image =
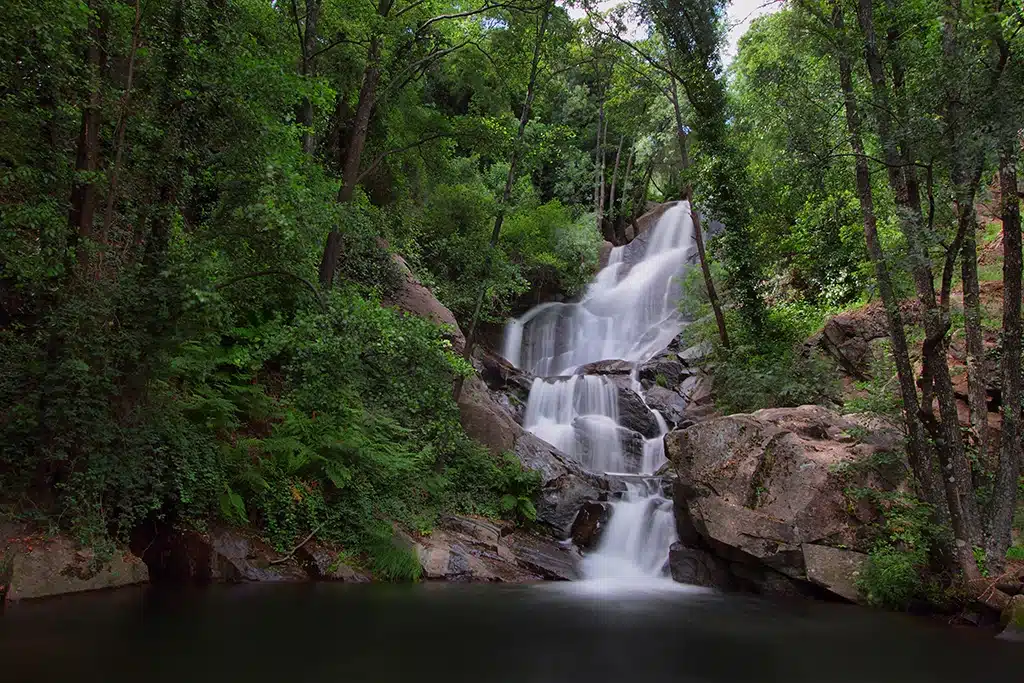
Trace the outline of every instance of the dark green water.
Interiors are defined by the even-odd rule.
[[[393,586],[322,584],[284,586],[254,585],[183,591],[139,589],[76,596],[13,606],[0,621],[0,682],[24,681],[174,683],[409,682],[621,683],[677,681],[687,683],[880,683],[1024,681],[1024,644],[998,641],[983,632],[949,629],[917,619],[859,609],[811,603],[786,604],[682,590],[617,589],[589,583],[525,587],[449,585]]]

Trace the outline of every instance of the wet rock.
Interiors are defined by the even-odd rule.
[[[646,403],[651,409],[659,411],[668,424],[670,430],[679,427],[684,420],[687,405],[685,400],[679,393],[654,384],[647,390],[645,395]]]
[[[144,563],[125,549],[120,549],[109,559],[100,561],[92,548],[83,547],[68,537],[61,535],[47,537],[20,533],[7,537],[0,553],[0,567],[9,561],[7,582],[0,576],[0,604],[7,598],[12,601],[126,586],[149,582],[149,571]],[[2,588],[7,585],[6,595]]]
[[[875,432],[866,433],[856,416],[840,416],[816,405],[796,408],[772,409],[708,420],[666,435],[666,453],[673,463],[678,477],[674,491],[677,532],[683,544],[704,547],[729,562],[769,569],[803,584],[800,590],[825,588],[850,600],[854,594],[842,578],[852,576],[853,556],[812,548],[806,551],[807,545],[865,551],[870,547],[870,526],[876,520],[877,510],[848,498],[845,491],[852,486],[886,491],[905,485],[891,472],[878,472],[873,465],[876,454],[886,452],[885,461],[902,459],[899,430],[875,424]],[[807,556],[816,561],[814,577],[808,574]],[[768,575],[758,580],[780,583]]]
[[[548,527],[557,538],[567,538],[579,510],[585,502],[602,498],[607,493],[609,485],[606,479],[584,469],[548,443],[523,430],[515,443],[514,451],[525,468],[539,472],[541,479],[541,492],[537,506],[537,521]]]
[[[620,425],[640,434],[647,438],[652,438],[661,434],[656,419],[641,397],[631,390],[620,388],[618,395],[618,408]]]
[[[611,504],[604,502],[586,502],[580,510],[572,526],[571,536],[575,545],[580,549],[589,550],[596,548],[599,542],[601,531],[610,519],[614,509]]]
[[[1016,595],[1010,599],[1001,614],[1000,622],[1004,629],[998,637],[1005,640],[1024,641],[1024,595]]]
[[[577,580],[581,578],[580,569],[581,556],[575,548],[567,547],[537,536],[518,532],[509,538],[509,545],[519,565],[535,572],[543,578],[549,580]]]
[[[578,368],[575,374],[598,375],[631,375],[633,368],[633,364],[623,360],[611,359],[613,360],[602,360],[587,364]]]
[[[528,373],[513,366],[502,357],[479,346],[474,352],[474,365],[494,400],[521,425],[527,402],[534,378]]]
[[[142,557],[154,582],[207,584],[213,582],[280,581],[301,581],[310,578],[295,559],[275,563],[282,556],[253,534],[240,530],[214,526],[206,534],[191,530],[160,527],[155,529],[142,529],[137,531],[132,540],[132,550]]]
[[[599,472],[606,471],[619,471],[637,473],[641,471],[645,439],[642,435],[625,427],[615,426],[606,418],[582,416],[575,419],[573,424],[576,435],[576,458],[586,469]],[[600,462],[599,454],[608,447],[604,442],[609,439],[616,439],[620,448],[623,462]]]
[[[682,363],[670,356],[662,356],[640,366],[638,373],[641,384],[646,391],[654,387],[672,389],[679,386],[684,376],[685,369]]]
[[[600,270],[607,266],[611,252],[614,246],[610,241],[603,241],[599,250],[598,267]]]
[[[807,579],[834,594],[851,602],[860,602],[862,598],[855,584],[869,556],[863,553],[806,543],[802,546]]]
[[[679,543],[675,543],[670,547],[669,560],[669,565],[672,577],[676,582],[721,590],[731,590],[733,586],[733,580],[726,564],[711,553],[705,550],[687,547]]]

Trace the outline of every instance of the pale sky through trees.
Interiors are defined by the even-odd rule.
[[[728,64],[736,55],[738,41],[753,20],[759,16],[773,12],[781,8],[783,4],[781,0],[732,0],[727,11],[727,21],[730,27],[727,35],[727,39],[723,54],[725,63]],[[606,0],[598,4],[599,9],[603,12],[619,4],[621,0]],[[583,17],[585,13],[583,9],[578,7],[570,7],[568,11],[570,16],[575,19]]]

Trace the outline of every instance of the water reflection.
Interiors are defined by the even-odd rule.
[[[918,683],[1017,681],[1024,677],[1024,645],[993,640],[989,634],[948,629],[918,619],[814,603],[775,603],[716,594],[655,581],[596,582],[537,586],[350,586],[326,584],[286,586],[254,585],[178,591],[139,589],[62,598],[47,602],[14,606],[0,622],[0,680],[11,683],[20,681],[247,682],[479,682],[551,683],[647,680],[692,683],[734,683],[782,681],[789,683]]]

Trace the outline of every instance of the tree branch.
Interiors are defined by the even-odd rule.
[[[357,184],[362,181],[365,177],[371,173],[389,156],[413,149],[433,140],[446,137],[455,137],[450,133],[438,133],[423,138],[411,144],[402,147],[389,150],[380,155],[371,163],[369,167],[358,175],[356,181]]]
[[[261,271],[255,272],[242,275],[231,278],[224,282],[215,285],[213,290],[218,291],[233,285],[241,281],[254,278],[275,275],[284,276],[298,281],[311,291],[322,309],[327,309],[319,289],[308,280],[291,272],[279,269],[268,269]]]

